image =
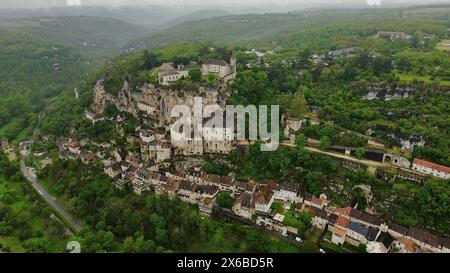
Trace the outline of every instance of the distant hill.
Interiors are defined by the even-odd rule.
[[[435,7],[420,7],[389,9],[378,8],[374,9],[345,9],[317,11],[302,11],[282,14],[278,13],[270,14],[255,14],[228,16],[224,16],[216,18],[199,20],[181,24],[162,31],[145,39],[139,39],[129,44],[129,49],[137,46],[151,48],[177,43],[210,42],[232,46],[275,48],[280,47],[312,47],[319,50],[357,45],[363,41],[362,37],[375,34],[377,30],[387,30],[412,32],[420,30],[445,36],[449,19],[450,5]]]
[[[149,31],[141,27],[115,19],[98,17],[77,16],[75,17],[53,17],[7,20],[0,23],[0,27],[6,28],[14,31],[28,33],[47,40],[59,43],[70,45],[78,49],[85,55],[96,58],[107,57],[119,52],[119,49],[129,41],[150,33]]]
[[[68,84],[75,81],[80,78],[79,70],[84,64],[84,60],[80,54],[72,48],[23,33],[8,31],[0,29],[0,94],[11,93],[19,91],[24,92],[50,92],[47,87],[52,84],[56,86]]]
[[[81,81],[85,73],[90,71],[90,66],[86,65],[84,58],[73,48],[50,42],[28,34],[8,31],[0,29],[0,137],[7,137],[12,139],[25,137],[31,133],[33,124],[36,120],[36,113],[46,105],[47,101],[65,90],[73,90],[74,85]]]
[[[164,24],[163,28],[176,26],[177,25],[198,20],[206,19],[223,16],[232,15],[230,12],[222,10],[200,10],[202,11],[198,11],[182,16],[181,16]]]
[[[140,7],[124,6],[114,8],[110,7],[94,6],[64,7],[57,7],[46,9],[18,9],[14,10],[4,9],[0,5],[0,21],[14,19],[26,19],[40,17],[67,17],[79,16],[100,17],[111,18],[119,20],[148,29],[159,29],[159,26],[163,25],[170,21],[182,16],[187,15],[197,10],[194,8],[182,8],[159,6],[154,5],[152,6],[144,6]]]

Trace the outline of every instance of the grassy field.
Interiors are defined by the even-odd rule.
[[[424,76],[408,74],[398,73],[396,74],[400,79],[401,81],[408,82],[412,82],[413,80],[422,81],[426,83],[439,82],[440,82],[441,85],[450,86],[450,81],[441,80],[438,78],[433,80],[429,77],[431,76]]]
[[[450,51],[450,39],[446,39],[442,40],[437,46],[437,49],[446,51]]]

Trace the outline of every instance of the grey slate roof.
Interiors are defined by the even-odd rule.
[[[386,232],[382,232],[376,241],[382,243],[388,250],[389,248],[395,239],[388,233]]]
[[[347,227],[349,229],[366,237],[368,233],[368,228],[365,227],[360,224],[353,222],[350,221]]]
[[[228,66],[228,64],[223,60],[207,60],[203,62],[203,64],[208,65],[215,65],[224,66]]]

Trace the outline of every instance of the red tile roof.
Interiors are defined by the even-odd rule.
[[[440,171],[446,173],[450,173],[450,167],[445,166],[434,163],[427,161],[419,159],[415,158],[417,159],[414,159],[413,164],[414,164],[426,167]]]
[[[345,236],[346,232],[346,230],[338,227],[333,227],[332,230],[333,233],[338,236],[341,237]]]
[[[90,161],[94,160],[94,154],[91,152],[87,152],[84,156],[85,160]]]
[[[270,201],[273,195],[273,193],[271,189],[264,187],[262,187],[254,199],[255,203],[262,204],[268,204]]]
[[[428,244],[434,247],[439,247],[441,244],[441,240],[439,237],[422,230],[412,227],[411,227],[408,232],[408,236],[409,236],[417,240]]]
[[[309,207],[308,210],[312,217],[315,217],[316,216],[318,211],[317,209],[313,207]]]
[[[398,241],[402,244],[404,245],[404,249],[411,253],[416,253],[419,248],[420,247],[413,242],[413,241],[406,238],[398,238]]]
[[[75,148],[80,148],[80,144],[76,141],[71,141],[68,145],[69,147],[73,148],[77,149]]]
[[[246,186],[246,191],[254,192],[252,191],[254,191],[256,186],[255,181],[251,180],[249,180]]]
[[[166,190],[170,192],[174,192],[178,190],[180,185],[180,182],[178,180],[172,179],[170,178],[168,182],[165,186]]]
[[[342,215],[349,216],[351,212],[352,208],[350,207],[347,207],[343,208],[337,208],[336,210],[336,214],[338,215]]]
[[[311,198],[311,203],[316,204],[314,205],[322,206],[323,204],[323,200],[314,196]]]
[[[272,190],[274,190],[278,187],[278,183],[276,181],[272,180],[269,180],[261,182],[261,185]]]
[[[139,159],[136,157],[131,155],[127,155],[126,157],[126,161],[134,164],[139,165]]]
[[[343,216],[339,216],[338,218],[337,225],[345,228],[347,227],[350,221],[350,218]]]

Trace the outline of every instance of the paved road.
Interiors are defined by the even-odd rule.
[[[374,168],[381,168],[388,167],[392,168],[399,169],[406,172],[413,173],[420,175],[424,175],[408,168],[401,167],[392,165],[387,163],[383,163],[366,159],[359,159],[346,155],[335,152],[327,151],[320,150],[320,149],[308,146],[305,146],[304,149],[310,152],[317,153],[330,156],[336,158],[344,159],[355,162]],[[279,144],[282,146],[294,148],[297,147],[295,144],[287,143],[288,142],[283,142]]]
[[[36,178],[32,175],[31,171],[27,168],[23,160],[21,162],[21,170],[23,174],[32,185],[35,189],[47,202],[49,204],[71,225],[75,232],[79,232],[82,228],[82,227],[78,220],[64,209],[53,196],[48,193]]]
[[[390,165],[389,164],[365,159],[359,159],[346,155],[335,152],[327,151],[320,150],[320,149],[309,146],[305,146],[304,149],[310,152],[319,154],[326,155],[336,158],[344,159],[362,164],[367,166],[370,167],[380,168],[385,167],[390,167]],[[286,142],[281,142],[280,145],[281,146],[292,148],[297,148],[297,145]],[[250,143],[248,144],[244,144],[246,145],[250,145]],[[411,170],[407,169],[405,169],[409,171]],[[403,169],[405,168],[400,168]]]
[[[319,149],[312,147],[306,147],[305,145],[304,149],[311,152],[331,156],[337,158],[344,159],[362,164],[371,167],[376,167],[380,168],[385,167],[389,167],[389,165],[388,164],[370,160],[364,159],[359,159],[346,155],[328,151],[323,151]]]

